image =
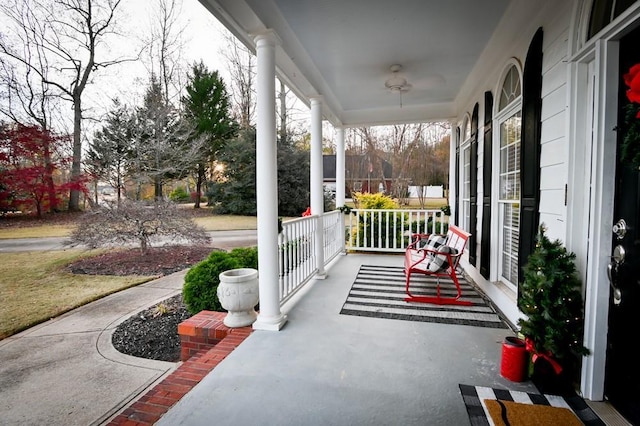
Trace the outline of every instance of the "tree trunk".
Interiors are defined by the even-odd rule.
[[[119,171],[118,171],[116,180],[117,188],[117,205],[119,208],[121,201],[121,196],[122,196],[121,192],[121,188],[122,184],[121,175]]]
[[[53,172],[54,168],[51,159],[50,145],[48,140],[45,140],[44,152],[45,174],[44,178],[46,183],[49,201],[49,212],[52,213],[56,212],[58,210],[57,199],[53,177]]]
[[[82,118],[81,99],[79,93],[74,93],[74,120],[73,143],[73,152],[71,174],[71,183],[73,184],[70,190],[68,209],[70,211],[80,211],[79,204],[80,192],[79,185],[81,174],[82,143],[81,138],[81,122]]]
[[[285,142],[287,139],[287,133],[286,124],[287,119],[286,96],[286,88],[284,82],[280,81],[280,135],[281,141]]]
[[[161,178],[158,177],[154,178],[154,196],[156,200],[162,200],[163,198],[162,183]]]
[[[205,172],[204,165],[199,163],[198,168],[196,184],[196,188],[195,192],[196,196],[194,207],[195,208],[200,208],[200,202],[202,187],[202,183],[204,180],[205,176]]]

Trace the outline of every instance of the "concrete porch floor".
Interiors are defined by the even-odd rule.
[[[537,392],[532,382],[515,383],[500,376],[502,340],[513,333],[509,330],[350,316],[339,314],[361,264],[398,266],[402,264],[402,256],[351,254],[338,258],[329,266],[327,279],[311,281],[283,310],[290,319],[280,332],[254,331],[250,336],[161,418],[157,425],[363,425],[469,425],[469,418],[457,385],[464,384]]]

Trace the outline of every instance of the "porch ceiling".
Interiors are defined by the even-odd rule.
[[[448,119],[457,116],[456,99],[509,4],[509,0],[404,0],[388,1],[376,0],[358,1],[336,0],[200,0],[221,22],[245,44],[254,50],[253,35],[268,29],[274,30],[282,42],[276,53],[277,73],[305,103],[310,96],[322,95],[325,103],[324,115],[333,125],[356,126]],[[389,91],[384,83],[392,74],[389,67],[394,64],[402,65],[401,75],[413,86],[408,92],[402,93],[402,108],[399,94]]]

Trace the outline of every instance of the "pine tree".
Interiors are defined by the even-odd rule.
[[[94,138],[90,143],[86,156],[85,167],[94,178],[105,181],[116,190],[118,204],[123,195],[127,170],[131,162],[132,153],[131,149],[134,118],[128,108],[117,99],[113,99],[113,109],[108,114],[101,129],[94,133]]]
[[[191,137],[192,141],[198,138],[204,138],[199,154],[196,158],[194,167],[196,176],[196,191],[195,208],[200,208],[200,196],[202,192],[202,187],[206,180],[206,176],[218,153],[227,141],[233,137],[237,131],[237,124],[231,118],[229,99],[225,85],[217,71],[209,71],[202,61],[193,65],[190,77],[190,81],[186,88],[186,95],[181,100],[184,107],[184,114],[192,133]]]
[[[568,252],[559,240],[551,241],[546,237],[544,223],[539,228],[535,250],[530,255],[524,269],[524,280],[520,285],[520,309],[528,317],[518,322],[522,334],[531,341],[536,352],[549,355],[556,359],[564,366],[570,366],[577,362],[578,355],[588,355],[589,351],[583,344],[583,304],[580,281],[575,266],[575,254]]]

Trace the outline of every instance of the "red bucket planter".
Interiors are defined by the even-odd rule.
[[[502,345],[502,357],[500,374],[504,377],[515,382],[522,382],[527,378],[528,364],[528,354],[524,340],[513,336],[507,336]]]

